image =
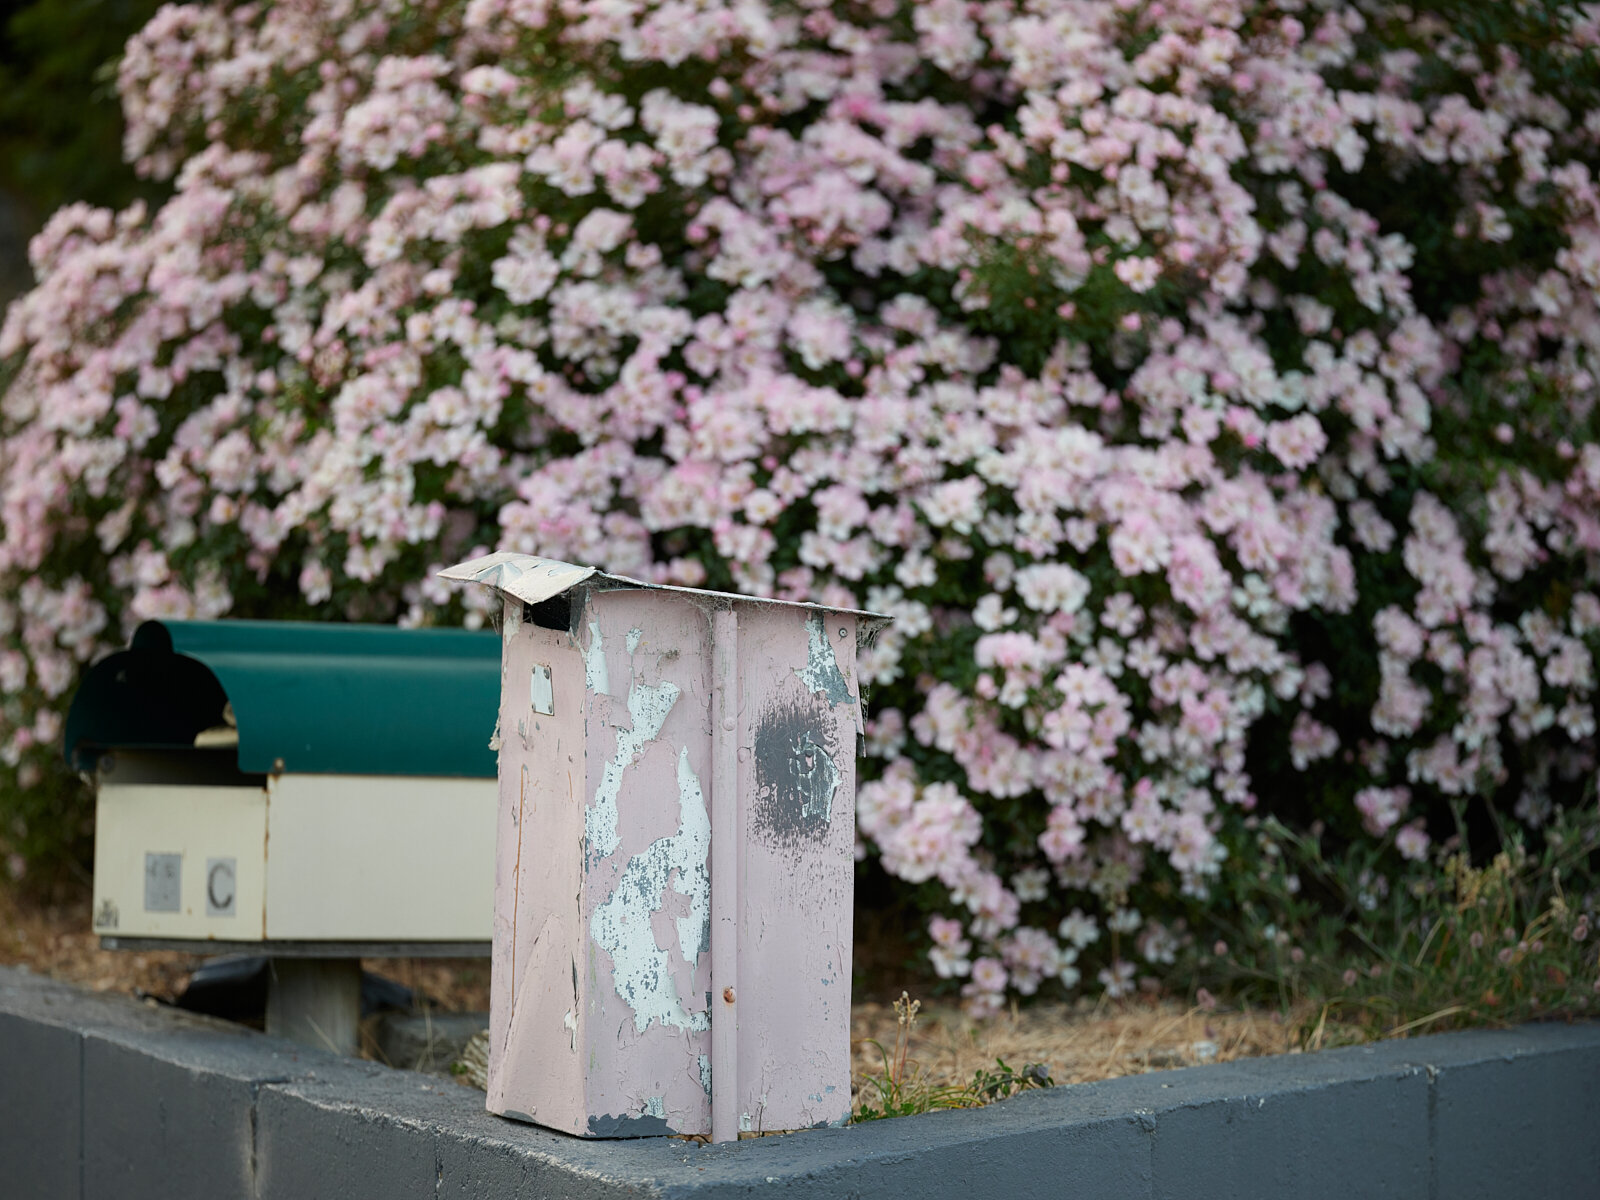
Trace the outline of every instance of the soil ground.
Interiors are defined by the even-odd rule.
[[[993,1068],[999,1058],[1018,1071],[1034,1063],[1047,1064],[1055,1083],[1086,1082],[1148,1071],[1293,1051],[1295,1020],[1257,1011],[1203,1011],[1168,998],[1137,997],[1124,1002],[1038,1003],[977,1023],[951,1005],[924,1004],[910,1036],[908,1077],[930,1085],[969,1083],[977,1070]],[[178,952],[122,952],[102,950],[91,928],[88,896],[49,905],[30,904],[0,889],[0,964],[14,965],[98,991],[118,992],[158,1003],[175,1000],[202,957]],[[424,993],[439,1010],[467,1012],[488,1009],[488,965],[485,959],[366,959],[364,967]],[[857,1084],[885,1070],[882,1053],[894,1054],[899,1019],[891,1004],[868,1000],[853,1007],[854,1071]]]

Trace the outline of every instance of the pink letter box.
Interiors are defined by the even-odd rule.
[[[857,638],[887,620],[874,614],[655,585],[522,554],[496,553],[452,567],[443,577],[488,584],[504,596],[497,850],[488,1105],[491,1111],[582,1136],[704,1134],[724,1142],[743,1132],[789,1130],[846,1121],[850,1112],[850,1022],[855,766],[862,711],[854,672]]]

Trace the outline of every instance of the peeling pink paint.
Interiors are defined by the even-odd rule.
[[[450,569],[445,576],[489,583],[507,594],[500,746],[501,809],[497,861],[488,1109],[582,1136],[629,1136],[669,1132],[716,1137],[838,1123],[848,1118],[855,758],[861,715],[854,671],[858,623],[876,616],[655,586],[525,556],[497,554]]]
[[[548,1080],[538,1097],[517,1088],[514,1075],[491,1072],[487,1107],[496,1112],[518,1111],[543,1124],[566,1128],[582,1108],[585,1068],[576,1049],[586,1038],[584,1014],[578,996],[577,963],[581,915],[578,904],[582,883],[582,814],[586,792],[582,660],[568,635],[522,622],[503,645],[498,827],[491,988],[490,1063],[516,1061]],[[551,667],[553,715],[534,714],[519,683],[529,678],[535,662]]]
[[[832,663],[819,663],[844,684],[846,699],[830,702],[827,694],[814,691],[795,669],[808,663],[809,621],[783,609],[752,608],[739,612],[741,691],[739,790],[744,828],[739,937],[738,1118],[740,1131],[785,1130],[843,1121],[850,1111],[849,1025],[853,926],[855,756],[858,713],[854,675],[856,616],[812,613],[812,628],[825,617]]]

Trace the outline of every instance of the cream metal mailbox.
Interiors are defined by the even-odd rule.
[[[843,1122],[850,1113],[850,1025],[855,763],[862,718],[855,669],[857,638],[885,622],[875,614],[654,585],[525,554],[496,553],[449,568],[443,577],[491,585],[504,596],[497,851],[488,1100],[489,1110],[582,1136],[709,1135],[715,1139]]]
[[[489,744],[498,703],[500,641],[494,634],[350,624],[231,621],[145,622],[128,646],[91,667],[73,700],[66,726],[66,759],[97,784],[93,927],[110,947],[256,951],[275,957],[275,986],[269,993],[268,1028],[303,1040],[353,1051],[360,955],[484,954],[492,932],[496,761]]]

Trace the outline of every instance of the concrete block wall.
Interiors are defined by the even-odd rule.
[[[1395,1196],[1448,1200],[1600,1197],[1600,1024],[1545,1025],[1441,1035],[1364,1047],[1179,1070],[1035,1092],[980,1110],[940,1113],[705,1148],[669,1138],[596,1143],[489,1116],[480,1093],[436,1078],[312,1052],[232,1025],[76,989],[0,967],[0,1195],[9,1200],[332,1200],[454,1198],[593,1200],[652,1197],[716,1200],[782,1191],[788,1197],[1092,1197],[1098,1200],[1313,1200]]]

